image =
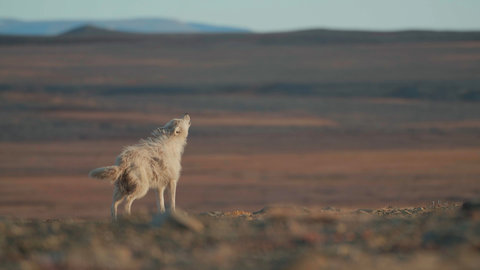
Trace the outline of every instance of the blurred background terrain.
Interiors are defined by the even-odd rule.
[[[130,33],[89,25],[82,25],[56,36],[0,36],[0,214],[30,217],[108,217],[112,188],[109,183],[88,179],[89,169],[112,164],[123,146],[133,144],[170,119],[189,111],[192,118],[192,128],[183,161],[183,170],[177,197],[179,207],[195,212],[235,209],[255,210],[273,202],[343,207],[380,207],[388,205],[406,206],[429,203],[433,200],[466,200],[480,195],[480,76],[480,33],[415,31],[385,32],[316,30],[270,33],[216,33],[152,34]],[[134,209],[155,210],[153,193],[134,203]]]

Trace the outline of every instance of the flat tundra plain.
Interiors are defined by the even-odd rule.
[[[170,118],[180,115],[184,108],[190,108],[192,127],[182,163],[183,167],[177,197],[179,207],[195,212],[238,209],[253,211],[273,203],[290,203],[308,206],[316,205],[342,207],[371,207],[425,205],[438,200],[460,201],[475,198],[480,192],[480,158],[478,141],[480,132],[480,111],[476,103],[396,100],[379,101],[375,99],[309,98],[231,96],[213,95],[202,104],[202,98],[197,96],[96,97],[94,101],[85,101],[90,109],[78,109],[78,96],[45,96],[33,99],[15,97],[11,103],[59,108],[53,109],[36,108],[34,112],[22,112],[9,119],[17,124],[9,130],[11,138],[0,143],[2,151],[0,157],[0,214],[24,217],[108,217],[112,188],[109,183],[87,178],[90,169],[113,163],[116,155],[126,146],[134,143]],[[154,193],[150,192],[144,199],[134,202],[133,211],[155,211]],[[452,110],[458,118],[473,118],[468,120],[450,119]],[[248,114],[234,108],[252,108]],[[223,108],[222,102],[229,102],[232,109]],[[15,137],[14,132],[21,132],[25,138]],[[103,107],[106,102],[110,107],[107,113]],[[132,113],[125,112],[126,103]],[[105,114],[115,116],[103,118]]]
[[[291,33],[238,35],[130,35],[38,38],[0,37],[0,264],[2,268],[23,269],[313,269],[477,269],[480,262],[479,203],[474,200],[480,196],[480,45],[478,33],[442,33],[404,32],[395,34],[317,31]],[[157,216],[154,192],[133,203],[131,218],[120,215],[119,222],[110,222],[111,184],[87,178],[90,169],[112,164],[124,146],[133,144],[167,121],[187,112],[191,115],[192,124],[182,163],[183,169],[177,189],[177,207],[190,213]]]
[[[480,107],[478,103],[480,79],[480,44],[475,33],[465,33],[458,36],[446,33],[437,40],[424,33],[404,34],[411,37],[388,39],[388,35],[373,35],[374,39],[347,38],[353,33],[343,33],[340,40],[329,32],[306,32],[272,35],[191,35],[91,37],[13,38],[0,37],[0,191],[0,216],[49,218],[57,217],[108,218],[111,195],[111,184],[87,178],[88,171],[96,167],[111,164],[123,147],[134,143],[168,120],[188,112],[192,118],[192,126],[184,156],[177,197],[179,207],[192,212],[240,209],[251,212],[272,203],[290,203],[307,206],[370,207],[426,205],[438,200],[460,201],[478,197],[480,193]],[[155,211],[154,193],[134,203],[133,211]]]

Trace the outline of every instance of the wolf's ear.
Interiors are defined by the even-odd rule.
[[[185,113],[184,117],[183,118],[184,120],[189,121],[190,121],[190,117],[188,113]]]
[[[180,127],[178,126],[177,125],[174,129],[173,134],[175,136],[179,135],[181,131]]]

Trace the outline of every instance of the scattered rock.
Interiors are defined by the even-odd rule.
[[[196,232],[200,232],[204,230],[204,225],[200,221],[189,215],[185,212],[181,210],[177,209],[176,211],[168,211],[164,213],[155,215],[152,220],[151,225],[158,227],[162,227],[166,225],[172,226],[193,231]]]
[[[356,213],[363,214],[372,214],[374,210],[370,209],[358,209],[354,212]]]
[[[224,215],[223,212],[219,211],[210,211],[202,213],[199,215],[204,216],[219,217]]]

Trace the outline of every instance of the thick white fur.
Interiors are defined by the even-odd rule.
[[[167,189],[171,209],[175,211],[175,202],[176,186],[180,175],[181,167],[181,159],[187,140],[188,133],[191,122],[188,113],[183,118],[177,119],[173,119],[163,126],[152,132],[152,136],[146,139],[142,139],[138,144],[126,147],[116,159],[116,165],[94,169],[89,174],[90,177],[94,178],[111,180],[114,184],[113,200],[111,208],[111,212],[112,218],[116,219],[118,205],[126,198],[125,210],[129,215],[131,211],[131,206],[134,200],[145,196],[149,189],[152,188],[156,191],[157,197],[157,205],[160,212],[165,212],[164,199],[164,191]]]

